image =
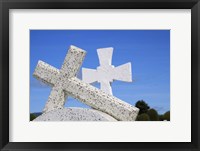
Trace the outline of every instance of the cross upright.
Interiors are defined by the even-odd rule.
[[[114,80],[118,80],[128,82],[132,82],[131,65],[131,63],[128,63],[115,67],[111,64],[112,60],[113,48],[111,47],[107,47],[109,48],[105,48],[97,49],[98,56],[100,64],[100,66],[98,66],[96,70],[94,69],[82,68],[82,80],[85,82],[90,83],[99,82],[101,90],[102,90],[107,93],[112,95],[112,91],[111,84],[113,81]]]
[[[70,48],[66,56],[63,64],[60,70],[41,61],[39,61],[37,65],[33,74],[36,78],[51,86],[52,86],[52,90],[50,94],[47,102],[43,111],[44,112],[48,112],[56,109],[63,108],[67,96],[71,96],[92,107],[93,108],[109,114],[118,120],[127,121],[132,121],[136,119],[139,109],[123,101],[96,88],[89,84],[84,82],[77,78],[76,79],[76,74],[82,64],[84,58],[86,53],[85,51],[81,49],[74,46],[70,46]]]
[[[68,79],[74,77],[76,77],[77,72],[82,64],[83,61],[86,53],[85,51],[74,46],[70,46],[70,48],[66,56],[62,66],[60,70],[55,70],[54,68],[47,64],[41,61],[38,62],[38,68],[36,68],[34,73],[33,75],[40,80],[44,78],[46,79],[41,81],[48,84],[52,86],[52,90],[50,94],[47,102],[44,109],[43,108],[43,112],[48,112],[48,111],[60,108],[63,108],[64,105],[68,94],[63,91],[63,83]],[[51,70],[51,72],[48,72],[48,70]]]

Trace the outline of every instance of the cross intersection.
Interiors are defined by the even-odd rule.
[[[96,109],[107,113],[112,116],[118,120],[127,121],[134,121],[139,111],[139,109],[123,101],[96,88],[89,84],[84,82],[77,78],[76,79],[76,74],[83,62],[86,52],[83,50],[74,46],[70,46],[70,48],[66,56],[63,64],[60,70],[56,69],[56,68],[41,61],[39,61],[33,74],[36,78],[51,86],[52,88],[50,95],[43,111],[44,112],[48,112],[56,109],[63,108],[66,100],[67,96],[71,96],[88,105]]]
[[[101,90],[102,90],[107,93],[112,95],[112,91],[111,84],[113,81],[114,80],[118,80],[128,82],[132,82],[131,67],[131,63],[128,63],[115,67],[111,64],[112,60],[113,48],[111,47],[107,48],[105,48],[97,49],[98,56],[99,58],[100,66],[98,66],[96,70],[92,69],[84,68],[82,68],[82,80],[85,82],[90,83],[99,82]]]

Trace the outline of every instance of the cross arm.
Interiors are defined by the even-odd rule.
[[[131,68],[131,64],[130,62],[125,64],[124,64],[114,68],[113,71],[114,72],[113,77],[114,80],[118,80],[128,82],[132,82],[132,73]]]
[[[82,68],[82,80],[87,83],[93,83],[97,81],[97,70],[85,68]]]
[[[55,82],[56,83],[58,75],[59,75],[59,70],[52,66],[42,61],[38,61],[38,63],[33,74],[34,77],[41,81],[42,81],[48,85],[53,86],[54,86]]]
[[[100,66],[104,66],[111,65],[112,61],[113,48],[111,47],[107,47],[109,48],[103,48],[97,49],[98,56],[99,58]]]
[[[77,78],[76,77],[68,79],[64,84],[63,82],[63,87],[66,92],[75,98],[79,99],[82,102],[96,109],[107,113],[115,118],[119,120],[126,121],[134,121],[136,118],[139,111],[139,109],[117,98],[102,91],[87,83],[83,82]]]

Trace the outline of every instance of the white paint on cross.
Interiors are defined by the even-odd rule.
[[[112,95],[112,91],[111,84],[113,81],[114,80],[118,80],[126,82],[132,82],[131,64],[130,62],[117,67],[115,67],[111,64],[112,62],[112,60],[113,48],[111,47],[107,48],[105,48],[97,49],[98,56],[99,58],[100,66],[97,67],[97,70],[85,68],[82,68],[82,80],[85,82],[90,83],[99,82],[100,84],[100,89],[107,93]]]
[[[41,61],[39,61],[37,65],[33,75],[38,79],[48,84],[53,87],[47,102],[43,111],[44,112],[48,112],[60,108],[64,108],[64,104],[67,96],[71,96],[92,107],[103,112],[107,113],[112,116],[118,120],[127,121],[133,121],[136,119],[139,109],[119,99],[100,90],[87,83],[84,82],[77,78],[76,79],[76,74],[82,63],[86,52],[83,50],[72,45],[69,50],[62,66],[60,70],[57,69]]]

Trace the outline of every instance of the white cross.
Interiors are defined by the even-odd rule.
[[[119,99],[100,90],[76,78],[76,74],[78,70],[81,65],[84,58],[86,52],[72,45],[69,50],[62,66],[60,70],[57,69],[41,61],[39,61],[37,65],[33,75],[38,79],[48,84],[53,87],[47,102],[43,111],[43,112],[47,112],[56,109],[65,107],[64,106],[66,96],[71,96],[92,107],[103,112],[107,113],[112,116],[118,120],[122,120],[126,121],[129,120],[134,121],[139,111],[139,109]]]
[[[97,67],[97,70],[85,68],[82,68],[82,80],[85,82],[90,83],[99,82],[101,90],[102,90],[107,93],[112,95],[112,91],[111,84],[113,81],[114,80],[119,80],[127,82],[132,82],[131,64],[130,62],[119,66],[117,67],[115,67],[111,64],[112,60],[113,48],[111,47],[107,48],[105,48],[97,49],[98,56],[99,58],[100,66]]]

